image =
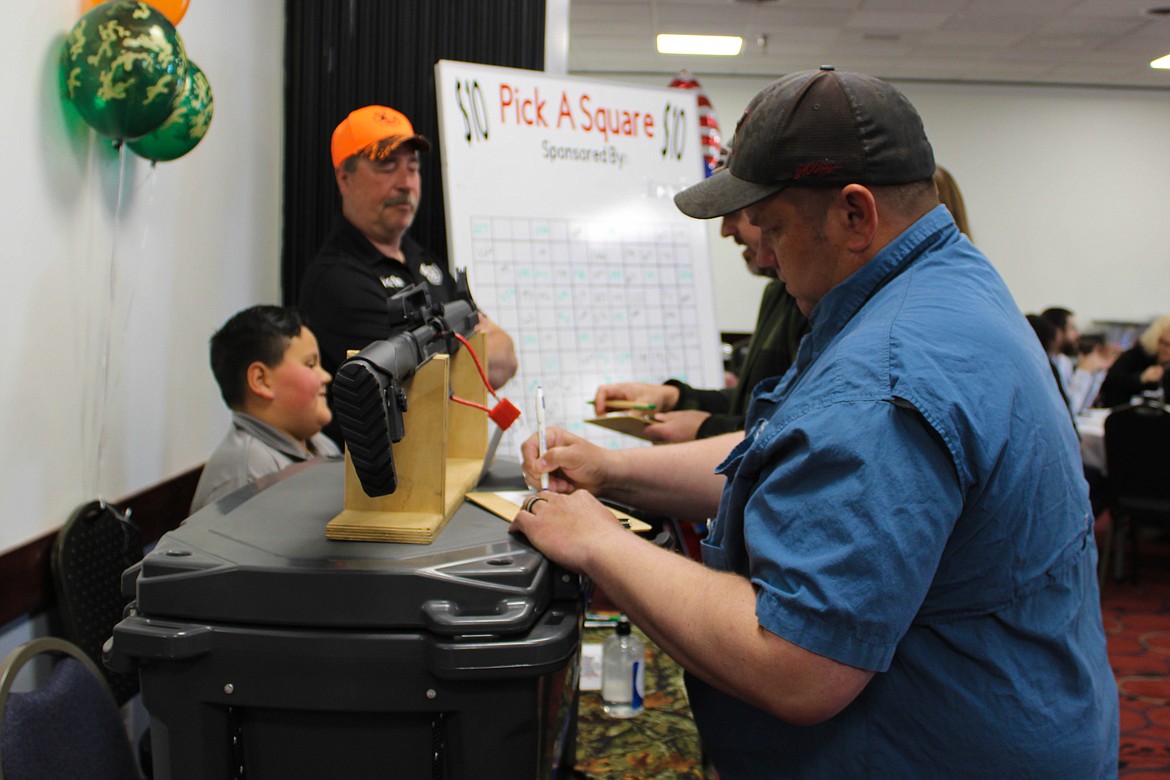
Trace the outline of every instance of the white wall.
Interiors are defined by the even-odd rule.
[[[75,506],[98,495],[117,499],[204,461],[228,421],[206,364],[206,338],[227,316],[250,303],[279,300],[283,5],[279,0],[194,0],[179,27],[190,57],[206,72],[217,100],[211,130],[200,146],[184,158],[152,168],[130,154],[123,160],[63,105],[58,90],[57,58],[61,41],[78,16],[79,0],[42,0],[9,8],[10,29],[22,31],[0,50],[0,87],[5,117],[0,133],[9,173],[0,183],[0,230],[6,267],[0,291],[0,324],[11,349],[0,382],[0,427],[8,436],[0,477],[0,553],[58,526]],[[940,161],[954,172],[966,198],[976,240],[1001,270],[1025,311],[1063,303],[1089,319],[1142,319],[1170,310],[1170,244],[1164,240],[1164,186],[1170,179],[1170,144],[1165,143],[1170,91],[1148,91],[912,84],[900,85],[920,108]],[[710,224],[720,330],[751,330],[761,285],[744,271],[736,249]],[[697,71],[727,134],[743,107],[768,80],[704,76]],[[662,85],[667,77],[613,77],[598,78]],[[103,396],[105,427],[100,434],[96,423]],[[117,271],[111,293],[109,269]]]
[[[921,112],[939,163],[951,170],[964,195],[974,239],[1000,270],[1023,311],[1038,311],[1057,304],[1077,312],[1082,326],[1091,320],[1145,320],[1170,311],[1170,241],[1166,241],[1166,188],[1170,180],[1170,144],[1166,142],[1170,117],[1170,91],[909,83],[897,83]],[[734,244],[718,237],[718,224],[710,225],[718,326],[725,331],[751,331],[756,310],[743,302],[760,298],[761,282],[746,275]],[[705,76],[694,69],[715,108],[725,138],[730,136],[746,103],[770,79]],[[599,79],[654,84],[668,83],[670,78],[581,73]]]
[[[94,497],[119,498],[201,463],[223,434],[228,418],[207,367],[207,338],[225,318],[246,304],[279,300],[284,4],[278,0],[193,0],[178,28],[191,59],[205,72],[213,90],[216,106],[209,133],[192,153],[156,168],[127,152],[124,158],[93,133],[59,95],[57,63],[61,42],[79,15],[80,0],[39,0],[6,9],[12,37],[0,51],[0,84],[4,113],[0,136],[8,173],[0,182],[0,230],[5,268],[0,293],[0,330],[11,348],[0,381],[0,428],[7,436],[0,472],[0,553],[59,526],[75,506]]]

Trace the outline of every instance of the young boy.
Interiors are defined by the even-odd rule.
[[[341,454],[334,442],[319,432],[332,416],[326,401],[326,387],[333,377],[321,367],[317,340],[295,309],[259,304],[235,314],[210,340],[210,363],[226,404],[233,410],[231,429],[205,465],[191,507],[192,512],[248,483],[296,462],[317,458],[333,458]]]

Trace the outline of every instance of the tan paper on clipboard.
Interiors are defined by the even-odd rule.
[[[644,433],[645,427],[650,424],[656,422],[652,413],[644,413],[636,411],[625,411],[623,412],[616,412],[593,418],[589,418],[584,421],[596,425],[645,440],[650,440]]]
[[[467,493],[466,498],[474,503],[500,517],[510,523],[521,509],[524,501],[533,494],[529,491],[474,491]],[[651,531],[651,526],[643,521],[617,509],[608,506],[613,515],[632,531],[639,533]]]

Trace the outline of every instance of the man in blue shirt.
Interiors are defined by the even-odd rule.
[[[512,526],[553,559],[588,576],[687,670],[691,701],[705,746],[724,779],[775,777],[1110,777],[1117,772],[1118,702],[1101,624],[1089,506],[1075,435],[1039,344],[994,268],[957,229],[932,186],[933,155],[917,113],[901,94],[880,80],[826,69],[786,75],[752,99],[736,132],[737,150],[729,170],[681,193],[675,201],[689,215],[709,219],[742,207],[763,233],[757,262],[775,265],[812,325],[789,372],[755,390],[744,434],[649,449],[606,451],[555,429],[543,457],[525,443],[526,478],[551,471],[550,486]],[[621,531],[591,494],[689,518],[715,515],[700,566]]]

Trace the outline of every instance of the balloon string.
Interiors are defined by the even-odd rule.
[[[136,192],[143,186],[147,187],[147,197],[144,209],[146,217],[139,249],[139,257],[146,257],[151,226],[155,220],[155,215],[157,184],[157,164],[151,163],[147,175],[135,189]],[[129,316],[133,309],[137,285],[132,282],[128,288],[126,304],[123,308],[125,315],[121,324],[121,334],[124,338],[128,330]],[[135,279],[139,278],[137,265],[131,270],[130,279]],[[116,389],[120,389],[120,375],[116,375],[115,379]]]
[[[104,346],[101,362],[102,380],[98,410],[97,483],[97,497],[99,501],[103,500],[102,483],[102,472],[105,461],[105,447],[108,429],[108,410],[112,385],[113,370],[112,351],[113,321],[116,310],[116,300],[118,244],[122,215],[122,205],[125,183],[125,166],[127,155],[125,144],[120,144],[119,149],[117,194],[114,215],[110,257],[107,270],[108,292],[108,306],[107,316],[103,318],[104,332]]]
[[[96,492],[97,478],[96,446],[97,440],[97,407],[99,392],[97,381],[84,381],[84,405],[82,421],[82,463],[83,475],[82,494],[87,496]],[[97,353],[98,319],[100,307],[94,295],[83,296],[81,310],[84,315],[85,326],[76,329],[78,337],[78,358],[81,365],[87,366],[86,377],[90,376],[89,369],[95,367],[93,361]],[[98,165],[94,134],[89,133],[86,154],[86,181],[93,181]],[[96,221],[91,210],[87,227],[90,240],[85,243],[86,247],[95,248]],[[100,264],[96,262],[86,262],[81,267],[91,274],[99,271]],[[98,281],[87,276],[86,287],[97,287],[89,284]]]

